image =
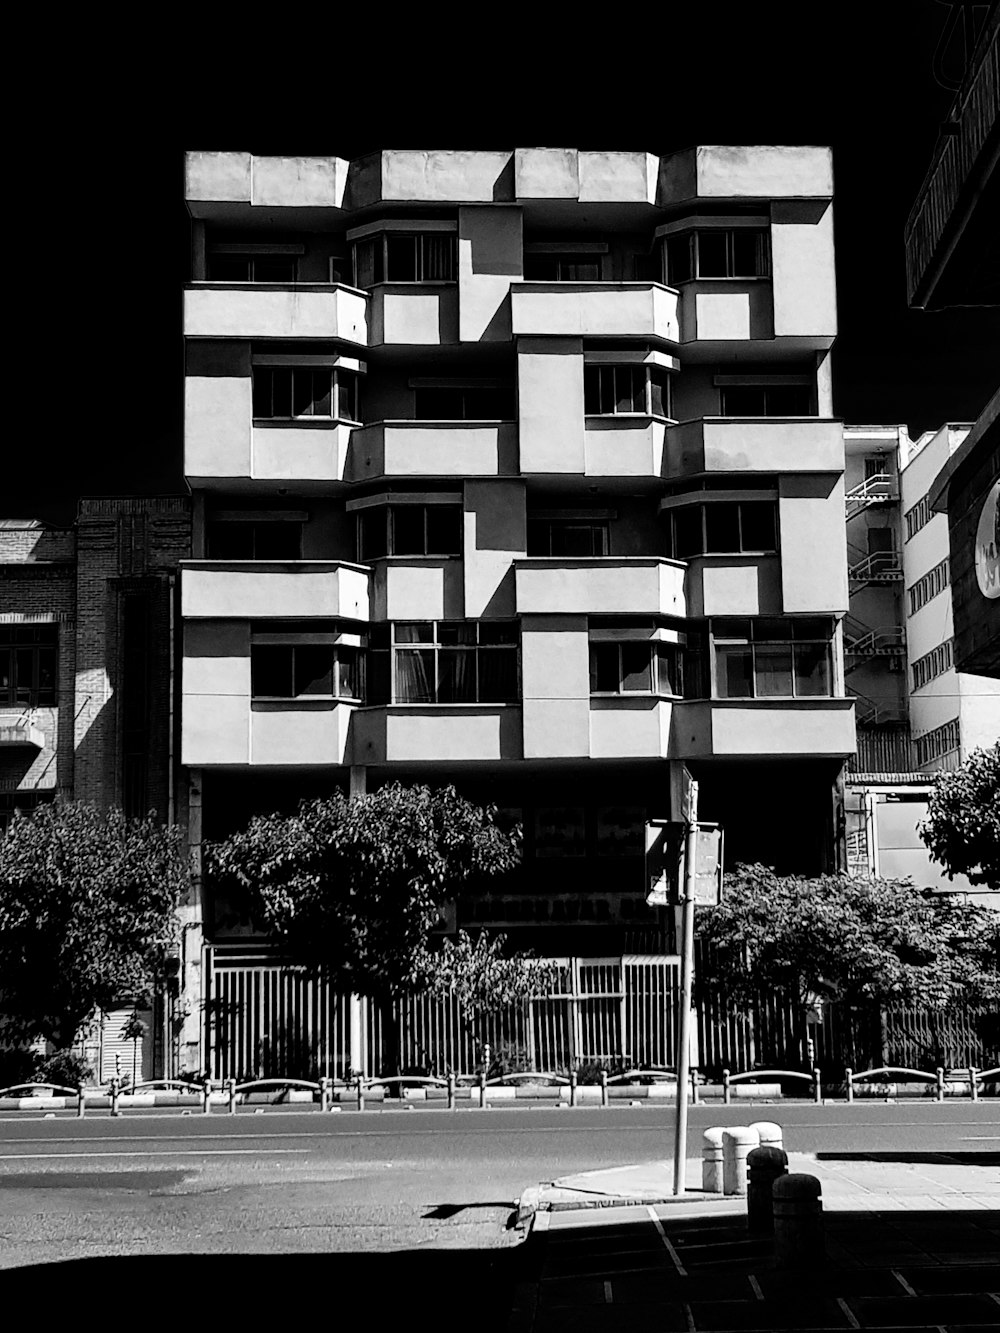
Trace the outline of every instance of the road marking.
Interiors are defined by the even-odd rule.
[[[85,1136],[39,1139],[38,1136],[27,1136],[16,1138],[6,1137],[1,1141],[4,1145],[17,1142],[57,1144],[96,1143],[112,1143],[141,1141],[154,1137],[150,1135],[118,1135],[114,1136]],[[317,1138],[320,1134],[290,1133],[256,1133],[246,1136],[255,1140],[269,1138],[291,1139],[300,1138]],[[229,1134],[186,1134],[169,1137],[197,1140],[229,1140],[236,1136]]]
[[[647,1211],[652,1222],[679,1275],[683,1277],[687,1276],[687,1272],[676,1251],[666,1234],[661,1221],[652,1205],[647,1205]]]
[[[989,1141],[1000,1142],[1000,1136],[965,1136],[959,1141]]]
[[[158,1150],[118,1152],[95,1152],[16,1154],[8,1154],[0,1155],[0,1161],[51,1160],[56,1161],[84,1158],[101,1158],[116,1159],[130,1157],[184,1157],[218,1155],[262,1155],[257,1149],[195,1149],[190,1151],[174,1150]],[[303,1154],[309,1152],[304,1147],[291,1149],[268,1149],[266,1155],[278,1155]]]
[[[758,1301],[763,1301],[765,1298],[757,1278],[751,1274],[748,1279],[754,1293],[755,1297]]]
[[[604,1299],[606,1304],[613,1304],[613,1297],[612,1286],[610,1280],[604,1280]]]
[[[915,1298],[918,1294],[915,1290],[897,1270],[890,1270],[893,1276],[904,1289],[907,1295]]]
[[[847,1303],[842,1297],[837,1297],[837,1303],[852,1329],[860,1329],[860,1323]]]

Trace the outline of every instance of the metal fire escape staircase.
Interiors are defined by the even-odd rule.
[[[848,673],[871,659],[902,659],[906,651],[904,630],[900,627],[877,629],[867,625],[852,615],[847,615],[843,623],[845,668]]]
[[[870,476],[847,492],[845,498],[847,520],[852,519],[873,505],[892,503],[898,500],[898,489],[895,477],[888,473],[877,473]]]

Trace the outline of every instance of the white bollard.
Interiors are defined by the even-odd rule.
[[[751,1123],[750,1129],[758,1132],[760,1147],[772,1147],[780,1149],[784,1149],[783,1138],[783,1132],[781,1126],[773,1122],[760,1121]]]
[[[736,1126],[725,1129],[722,1136],[723,1152],[723,1191],[725,1195],[746,1196],[748,1187],[748,1169],[747,1158],[750,1151],[759,1146],[758,1132],[747,1126]]]
[[[722,1127],[712,1127],[704,1131],[702,1153],[702,1189],[706,1192],[723,1194],[723,1135],[724,1131]]]

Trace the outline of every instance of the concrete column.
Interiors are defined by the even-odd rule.
[[[349,799],[353,800],[367,794],[367,769],[365,765],[351,765],[349,779]]]
[[[759,1146],[758,1132],[746,1126],[736,1126],[725,1130],[722,1136],[723,1158],[723,1192],[727,1195],[747,1195],[748,1175],[747,1159],[751,1150]]]
[[[832,367],[830,350],[816,354],[817,413],[819,417],[833,417]]]
[[[189,1073],[205,1069],[206,1053],[204,1046],[204,1009],[205,1003],[203,965],[205,904],[202,871],[202,793],[201,770],[193,769],[188,772],[188,832],[192,878],[192,885],[188,901],[180,907],[181,935],[179,993],[180,1030],[178,1035],[180,1072]]]

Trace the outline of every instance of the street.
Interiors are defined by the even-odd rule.
[[[432,1108],[322,1114],[315,1110],[203,1115],[136,1111],[115,1119],[97,1112],[80,1121],[71,1114],[40,1120],[22,1114],[0,1118],[0,1268],[101,1256],[319,1254],[449,1249],[468,1252],[509,1249],[519,1237],[506,1227],[513,1206],[524,1187],[572,1172],[672,1156],[673,1107],[647,1105],[604,1110],[556,1107],[450,1111]],[[996,1102],[886,1104],[701,1106],[690,1110],[688,1184],[699,1186],[700,1135],[707,1126],[776,1119],[790,1151],[832,1154],[873,1153],[896,1159],[924,1154],[953,1154],[988,1165],[1000,1160]]]

